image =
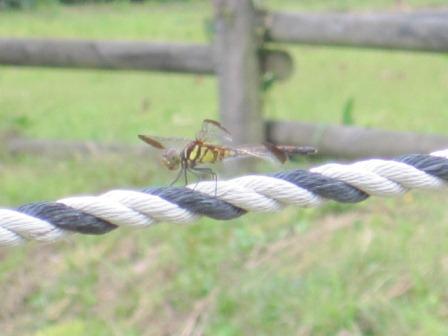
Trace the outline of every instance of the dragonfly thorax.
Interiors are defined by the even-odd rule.
[[[162,163],[170,170],[177,170],[181,164],[181,160],[179,152],[175,149],[171,148],[166,150],[165,150],[163,154],[162,155]]]

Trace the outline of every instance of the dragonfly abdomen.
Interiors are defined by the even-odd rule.
[[[317,152],[315,148],[308,146],[301,146],[281,145],[277,145],[276,147],[281,150],[290,155],[299,154],[303,155],[314,154]]]
[[[235,156],[236,152],[230,149],[218,146],[206,144],[202,142],[196,141],[185,149],[185,156],[189,162],[192,167],[196,164],[205,164],[210,163],[212,164],[216,162],[221,161],[225,158]]]

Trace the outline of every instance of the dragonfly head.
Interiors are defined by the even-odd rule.
[[[169,149],[165,150],[162,156],[162,161],[165,166],[170,170],[176,170],[179,168],[180,164],[180,156],[177,150],[173,149]]]

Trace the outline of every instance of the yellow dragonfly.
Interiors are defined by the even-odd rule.
[[[286,146],[267,143],[260,145],[248,145],[234,146],[221,143],[231,143],[231,133],[217,121],[209,119],[204,119],[201,127],[194,140],[189,139],[143,135],[137,135],[141,140],[153,147],[162,151],[162,163],[170,170],[179,170],[178,174],[171,185],[175,184],[183,174],[186,185],[188,181],[187,175],[188,171],[198,177],[202,174],[210,175],[217,182],[217,175],[212,169],[203,165],[214,164],[232,158],[237,158],[252,157],[284,163],[290,155],[304,155],[313,154],[317,152],[313,147]]]

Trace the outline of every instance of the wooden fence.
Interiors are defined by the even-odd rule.
[[[275,142],[286,142],[294,144],[309,144],[310,140],[325,154],[353,157],[370,155],[389,156],[412,151],[428,151],[448,145],[448,137],[436,136],[412,136],[408,133],[399,133],[367,130],[353,127],[331,126],[326,127],[297,123],[290,123],[279,121],[264,121],[260,86],[263,73],[269,72],[278,79],[285,79],[291,74],[293,67],[291,57],[284,51],[265,48],[265,42],[274,42],[332,46],[404,50],[444,53],[448,52],[448,11],[422,11],[414,13],[383,13],[355,15],[338,13],[316,14],[271,12],[255,9],[251,0],[213,0],[215,36],[212,45],[198,44],[179,44],[121,41],[107,41],[0,38],[0,64],[18,66],[33,66],[176,72],[185,73],[216,74],[218,81],[220,119],[231,131],[237,143],[258,143],[266,139]],[[345,141],[349,141],[351,150],[341,145]],[[381,136],[381,142],[376,141],[373,136]],[[311,136],[304,139],[304,134]]]

